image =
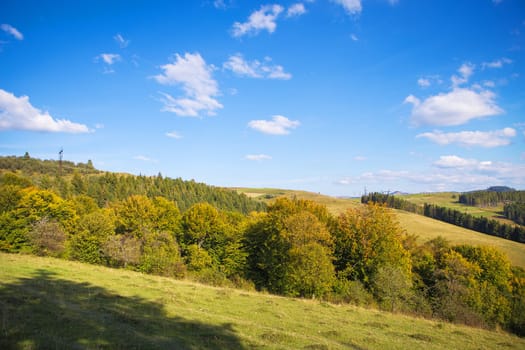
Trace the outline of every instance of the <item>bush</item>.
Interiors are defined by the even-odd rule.
[[[333,292],[329,296],[328,298],[330,302],[339,303],[350,303],[359,306],[368,306],[373,304],[374,302],[373,296],[367,291],[363,284],[359,281],[352,281],[345,278],[338,278],[334,284]]]

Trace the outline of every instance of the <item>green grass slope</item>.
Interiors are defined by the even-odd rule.
[[[337,306],[315,301],[285,298],[237,290],[210,287],[188,282],[60,260],[2,253],[0,257],[0,309],[1,313],[0,348],[5,349],[278,349],[499,349],[525,349],[525,340],[512,335],[364,309],[351,306]]]

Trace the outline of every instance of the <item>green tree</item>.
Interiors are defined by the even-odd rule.
[[[406,276],[411,277],[411,265],[410,254],[402,245],[404,232],[389,210],[375,204],[369,204],[362,209],[350,209],[339,216],[333,228],[335,240],[335,265],[339,275],[351,280],[360,280],[367,288],[371,288],[371,281],[381,267],[390,266],[398,269]]]
[[[223,222],[220,217],[218,210],[209,203],[199,203],[190,207],[182,216],[182,225],[184,232],[184,238],[183,240],[185,244],[195,244],[199,247],[210,248],[212,244],[218,237],[224,229]]]
[[[124,234],[136,237],[137,238],[143,238],[146,232],[150,231],[154,228],[156,219],[156,209],[152,201],[148,197],[141,195],[133,195],[117,203],[113,207],[116,220],[116,232],[119,234]]]
[[[330,251],[326,247],[314,242],[313,242],[292,247],[289,252],[289,261],[286,267],[284,276],[285,294],[304,297],[323,297],[331,291],[335,280],[335,272]]]
[[[412,284],[410,279],[405,272],[398,267],[395,267],[390,265],[386,265],[379,268],[373,277],[372,282],[372,289],[381,306],[385,309],[394,312],[401,310],[410,310],[411,299],[413,298]]]
[[[107,259],[104,253],[104,245],[110,236],[114,234],[115,228],[114,219],[110,210],[103,209],[98,210],[81,216],[78,222],[78,226],[74,235],[70,238],[68,246],[68,252],[71,259],[93,264],[105,264]]]
[[[332,262],[332,238],[325,224],[330,221],[330,217],[325,208],[309,201],[292,200],[285,198],[279,198],[269,206],[267,214],[253,216],[246,231],[245,244],[248,254],[247,264],[249,268],[248,275],[255,283],[258,288],[265,288],[274,293],[294,295],[325,295],[328,288],[335,280]],[[301,272],[300,264],[304,265]]]
[[[471,325],[480,326],[484,324],[483,318],[479,311],[481,303],[481,296],[477,278],[481,271],[480,267],[476,264],[469,261],[456,251],[452,251],[444,253],[435,272],[435,284],[433,288],[433,303],[434,315],[452,322],[459,322]]]
[[[181,259],[179,247],[171,233],[155,231],[146,235],[143,247],[143,252],[140,259],[139,268],[142,272],[172,277],[184,277],[185,268]]]

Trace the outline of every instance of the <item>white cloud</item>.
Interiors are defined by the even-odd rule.
[[[464,63],[458,70],[461,76],[453,75],[451,78],[452,83],[453,87],[457,87],[467,82],[472,74],[474,73],[475,66],[473,64],[469,63]]]
[[[481,64],[482,68],[482,69],[491,68],[502,68],[505,64],[509,64],[513,61],[507,58],[502,58],[489,62],[484,62]]]
[[[348,14],[352,15],[356,15],[361,13],[362,9],[361,0],[333,0],[331,1],[342,6]]]
[[[438,84],[442,84],[443,82],[440,76],[438,75],[427,75],[429,76],[424,76],[418,79],[417,82],[417,83],[420,87],[425,88],[432,86],[430,85]]]
[[[350,37],[352,40],[353,41],[359,41],[359,37],[358,39],[357,35],[353,34],[351,34]]]
[[[228,61],[223,64],[223,68],[230,70],[235,73],[241,76],[245,76],[255,78],[261,78],[262,76],[258,72],[260,65],[260,61],[255,61],[249,62],[245,61],[241,54],[236,54],[229,57]]]
[[[260,9],[252,13],[249,17],[247,21],[243,23],[237,22],[234,23],[232,33],[234,37],[240,37],[247,34],[258,34],[261,30],[266,30],[270,33],[274,32],[277,26],[276,21],[278,17],[284,9],[281,5],[263,5]]]
[[[434,165],[441,168],[469,168],[476,167],[479,163],[476,159],[467,159],[459,157],[455,155],[448,155],[446,156],[440,156],[439,160],[434,162]]]
[[[165,135],[168,137],[176,139],[180,139],[184,137],[178,132],[176,131],[170,131],[172,132],[167,132]]]
[[[86,125],[75,123],[65,119],[55,119],[47,112],[43,112],[30,104],[28,96],[17,97],[13,94],[4,90],[0,89],[0,130],[24,130],[50,132],[81,133],[86,133],[91,132]]]
[[[426,138],[440,145],[446,145],[455,143],[464,146],[479,146],[489,148],[509,145],[511,141],[511,138],[515,137],[517,133],[515,129],[511,128],[505,128],[500,130],[490,131],[485,132],[481,131],[465,131],[453,133],[445,133],[438,131],[423,133],[416,136],[418,138]]]
[[[104,53],[97,56],[97,59],[100,59],[105,63],[109,65],[113,65],[114,63],[119,61],[121,60],[121,56],[118,54]]]
[[[400,190],[417,191],[466,191],[476,189],[483,189],[490,185],[509,185],[515,187],[523,187],[525,183],[525,164],[518,164],[488,161],[480,161],[473,159],[466,159],[456,156],[443,156],[434,163],[435,168],[421,171],[389,170],[380,170],[376,172],[367,172],[357,176],[350,176],[339,179],[337,183],[341,185],[350,185],[361,184],[369,187],[374,186],[383,189],[387,188]]]
[[[250,155],[246,155],[245,158],[247,160],[254,161],[258,161],[271,160],[272,158],[271,156],[263,154],[254,154]]]
[[[248,126],[251,128],[266,134],[277,135],[285,135],[289,134],[291,129],[295,129],[300,125],[300,121],[292,121],[283,116],[277,115],[272,117],[272,120],[253,120],[249,122]]]
[[[271,66],[263,65],[260,69],[265,73],[267,78],[272,79],[288,80],[292,78],[292,74],[285,72],[283,67],[279,65],[275,65]]]
[[[236,54],[229,57],[228,61],[223,64],[223,68],[231,71],[240,76],[255,78],[279,79],[284,80],[291,79],[291,74],[285,72],[283,67],[279,65],[270,65],[266,63],[262,63],[258,60],[250,61],[246,61],[241,54]],[[271,57],[264,60],[267,62],[271,61]]]
[[[411,119],[414,125],[419,125],[452,126],[465,124],[471,120],[486,117],[502,114],[504,111],[495,103],[495,95],[491,91],[483,90],[478,92],[470,89],[454,87],[451,92],[443,93],[429,97],[421,102],[417,97],[410,95],[405,99],[404,103],[411,103],[413,106],[411,114]]]
[[[8,24],[2,24],[0,27],[3,31],[14,37],[15,39],[19,40],[23,40],[24,37],[22,33],[14,27]]]
[[[300,3],[295,3],[288,7],[287,12],[287,17],[295,17],[300,16],[306,13],[306,10],[304,4]]]
[[[209,115],[215,115],[215,111],[224,107],[215,98],[219,93],[218,84],[212,77],[213,66],[207,65],[199,53],[193,54],[185,53],[184,56],[176,55],[175,62],[161,66],[163,73],[153,77],[157,82],[163,85],[181,85],[184,92],[185,96],[181,98],[175,98],[165,92],[160,94],[164,97],[160,99],[164,104],[163,111],[172,112],[181,116],[187,116],[198,117],[201,111],[205,112]]]
[[[120,47],[121,48],[125,48],[129,45],[130,41],[131,40],[126,40],[122,35],[118,33],[113,37],[116,42],[117,42]]]
[[[420,87],[429,87],[431,84],[430,80],[427,78],[419,78],[417,82]]]
[[[368,159],[364,156],[355,156],[354,159],[356,161],[364,161]]]

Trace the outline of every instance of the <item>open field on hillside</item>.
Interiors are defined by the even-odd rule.
[[[520,266],[525,268],[525,244],[481,233],[419,215],[399,210],[395,210],[398,219],[402,227],[410,234],[414,234],[418,236],[418,240],[422,243],[440,236],[444,238],[453,244],[486,245],[495,247],[506,253],[513,265]]]
[[[0,304],[2,319],[0,349],[39,349],[43,348],[64,349],[169,349],[379,349],[525,349],[525,340],[512,335],[387,313],[350,306],[338,306],[316,301],[286,298],[239,290],[210,287],[188,282],[60,260],[21,255],[0,254]]]
[[[282,196],[285,196],[289,198],[295,198],[314,201],[318,203],[326,206],[331,213],[336,215],[343,212],[350,207],[356,207],[360,205],[360,199],[356,198],[343,198],[333,197],[312,192],[292,190],[272,189],[268,189],[264,188],[260,189],[248,188],[235,188],[239,193],[243,193],[252,198],[258,199],[267,203],[271,202],[272,199]]]
[[[460,193],[454,192],[438,192],[434,193],[430,193],[412,194],[400,196],[401,198],[422,206],[425,203],[433,204],[456,210],[479,217],[486,217],[491,219],[495,219],[501,222],[513,225],[514,223],[502,216],[503,209],[503,205],[492,207],[479,207],[469,206],[459,203],[458,200]]]
[[[396,210],[396,214],[403,228],[410,234],[414,234],[418,236],[421,243],[425,242],[434,238],[441,236],[454,244],[489,245],[500,249],[507,254],[512,264],[525,268],[525,244],[520,243],[477,232],[412,213]],[[302,191],[267,189],[237,189],[238,191],[259,199],[269,202],[274,198],[281,196],[294,197],[301,199],[308,199],[327,206],[328,210],[335,216],[350,207],[358,207],[360,204],[360,200],[355,198],[337,198],[309,192]],[[470,208],[474,212],[477,208],[464,206],[458,203],[451,203],[457,200],[458,193],[448,192],[437,193],[414,195],[408,195],[401,197],[421,205],[426,202],[448,207],[455,208],[458,206],[462,208]],[[456,199],[452,198],[453,193],[456,195]]]

